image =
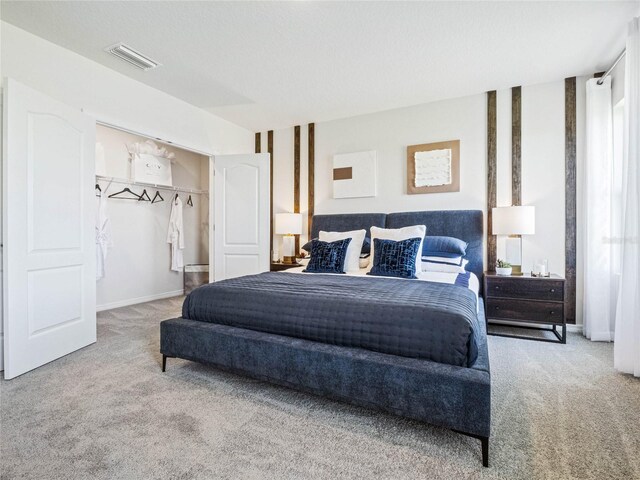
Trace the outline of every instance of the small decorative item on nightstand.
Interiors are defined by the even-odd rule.
[[[550,274],[548,266],[548,260],[544,259],[539,259],[534,262],[533,268],[531,274],[534,277],[550,277]]]
[[[488,328],[490,320],[508,321],[508,326],[520,328],[547,331],[553,333],[557,340],[545,338],[537,338],[493,332],[487,328],[489,334],[493,335],[561,343],[566,343],[566,324],[564,314],[564,278],[554,275],[547,277],[534,277],[528,274],[507,277],[498,275],[494,272],[485,272],[484,280],[485,311]],[[556,328],[561,326],[561,332]]]
[[[503,260],[499,259],[496,262],[496,274],[502,276],[510,276],[512,273],[512,268],[511,264]]]

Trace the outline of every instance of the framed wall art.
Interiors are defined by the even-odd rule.
[[[347,198],[370,197],[376,196],[376,151],[365,151],[345,154],[337,154],[333,156],[333,170],[332,174],[333,182],[333,198]]]
[[[460,191],[460,140],[449,141],[407,146],[407,194],[418,194],[456,192]]]

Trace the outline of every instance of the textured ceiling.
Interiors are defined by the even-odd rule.
[[[166,2],[64,2],[1,1],[1,19],[143,82],[254,131],[345,117],[514,86],[540,83],[606,69],[623,47],[627,21],[640,14],[640,2],[385,2]],[[159,68],[145,73],[102,51],[106,46],[122,41],[164,64]]]

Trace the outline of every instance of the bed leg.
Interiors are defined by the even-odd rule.
[[[167,356],[163,354],[162,359],[162,372],[165,372],[166,370],[166,364]]]
[[[483,467],[489,467],[489,437],[482,436],[461,431],[460,430],[452,429],[454,432],[468,436],[477,439],[481,441],[482,459]]]
[[[482,459],[483,467],[489,467],[489,437],[481,437],[480,440],[481,440],[482,450]]]

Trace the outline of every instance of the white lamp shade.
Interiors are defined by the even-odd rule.
[[[535,234],[535,206],[511,206],[509,207],[498,207],[492,209],[492,234],[497,235],[530,235]]]
[[[302,215],[298,213],[277,213],[275,220],[275,226],[276,234],[283,235],[298,235],[302,233]]]

